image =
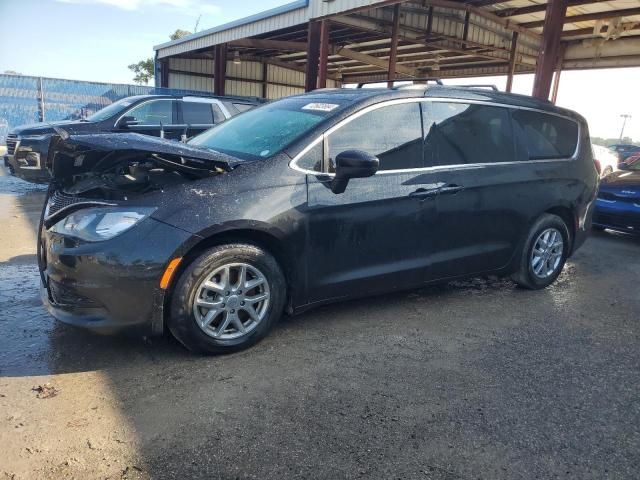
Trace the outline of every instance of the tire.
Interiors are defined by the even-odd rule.
[[[512,279],[521,287],[534,290],[545,288],[556,280],[563,268],[570,250],[571,239],[567,225],[560,217],[552,214],[544,214],[532,226],[524,245],[517,271],[512,275]],[[555,232],[562,237],[562,246],[554,247],[550,253],[549,257],[538,255],[533,251],[540,252],[538,240],[548,232],[550,236]],[[534,270],[541,267],[541,260],[543,264],[541,275]],[[541,259],[548,258],[550,262],[546,263]],[[556,245],[557,240],[548,242]],[[540,260],[535,263],[535,259]]]
[[[264,338],[282,314],[286,297],[286,283],[282,271],[274,257],[255,245],[234,243],[214,247],[206,251],[188,265],[179,278],[172,295],[168,323],[169,330],[184,346],[193,352],[204,354],[221,354],[245,349]],[[243,285],[250,286],[263,278],[264,282],[243,291],[239,279],[244,267]],[[254,300],[266,294],[266,300],[258,301]],[[253,310],[255,316],[249,315],[249,308]]]

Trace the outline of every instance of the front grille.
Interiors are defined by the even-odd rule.
[[[624,215],[595,212],[593,219],[593,223],[615,227],[630,231],[636,232],[640,233],[640,215],[630,216],[632,215]]]
[[[59,191],[55,191],[49,198],[45,210],[45,221],[47,221],[63,210],[74,205],[92,206],[93,205],[112,206],[116,204],[100,201],[65,194]]]
[[[19,142],[17,135],[13,134],[9,134],[6,139],[7,153],[10,155],[14,155],[16,149]]]

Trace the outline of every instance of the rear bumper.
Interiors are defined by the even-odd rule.
[[[148,333],[160,334],[163,329],[163,311],[165,292],[159,286],[159,281],[168,263],[190,237],[188,233],[152,219],[146,219],[137,226],[114,239],[93,243],[85,242],[46,231],[43,235],[43,251],[41,262],[45,284],[42,286],[41,299],[51,315],[62,322],[103,333],[111,333],[133,327],[142,328]]]

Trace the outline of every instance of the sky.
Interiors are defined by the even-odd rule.
[[[116,83],[132,83],[132,73],[126,66],[154,55],[153,46],[168,41],[168,36],[177,29],[192,31],[200,15],[199,31],[284,4],[291,0],[0,0],[0,72],[11,70],[27,75]],[[622,124],[621,114],[632,114],[625,128],[625,134],[640,142],[640,68],[562,72],[558,100],[558,105],[577,111],[587,118],[592,136],[618,138]],[[514,81],[514,93],[531,94],[533,75],[517,75]],[[445,80],[445,83],[492,83],[504,90],[506,77],[491,77],[481,79]],[[27,22],[15,21],[20,18]]]

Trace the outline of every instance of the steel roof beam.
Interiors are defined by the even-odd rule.
[[[546,2],[540,4],[525,6],[527,7],[510,8],[494,11],[496,15],[503,18],[535,13],[546,12]],[[611,0],[569,0],[568,7],[572,7],[606,2]]]
[[[572,30],[564,31],[562,35],[562,39],[569,39],[573,37],[584,36],[594,36],[598,37],[600,35],[598,33],[594,33],[594,27],[590,27],[588,28],[576,29]],[[621,24],[621,33],[628,32],[640,29],[640,22],[627,22]]]
[[[633,8],[618,10],[611,10],[600,12],[568,16],[564,20],[564,24],[595,20],[608,19],[627,16],[640,15],[640,7]],[[544,20],[522,23],[519,26],[526,28],[538,28],[544,26],[546,19]]]

